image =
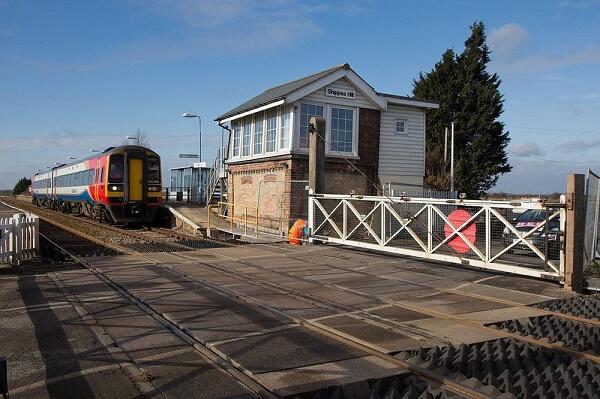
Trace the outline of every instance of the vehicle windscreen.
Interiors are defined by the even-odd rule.
[[[521,214],[516,218],[516,222],[542,222],[542,221],[546,220],[547,215],[547,211],[538,209],[530,209],[528,210],[527,210]]]
[[[110,157],[110,164],[109,168],[108,181],[111,183],[122,183],[124,176],[124,159],[123,155],[116,154]]]
[[[149,157],[147,161],[147,174],[148,184],[160,184],[160,159],[156,157]]]

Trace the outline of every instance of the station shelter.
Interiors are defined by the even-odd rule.
[[[166,190],[167,192],[165,196],[167,201],[177,201],[195,203],[201,204],[205,202],[206,185],[211,168],[207,167],[205,162],[197,162],[192,165],[170,168],[170,185]]]

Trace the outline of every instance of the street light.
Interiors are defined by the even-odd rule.
[[[140,143],[140,141],[139,137],[133,136],[126,136],[125,139],[128,140],[135,140],[137,141],[137,145],[141,144]]]
[[[90,149],[89,152],[96,153],[100,153],[101,151],[97,149]]]
[[[201,148],[202,144],[202,138],[201,121],[201,117],[195,114],[189,113],[185,112],[187,113],[182,114],[182,117],[187,118],[198,118],[199,124],[199,145],[198,162],[201,162],[201,156],[202,152]]]
[[[68,159],[71,160],[76,160],[77,158],[76,157],[68,156]]]

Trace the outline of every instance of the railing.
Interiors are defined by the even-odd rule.
[[[225,164],[224,165],[225,151],[225,147],[221,147],[217,150],[217,154],[212,167],[208,174],[206,185],[206,193],[205,191],[206,199],[206,203],[210,204],[218,186],[220,181],[225,178],[224,174]],[[221,199],[223,198],[224,188],[225,188],[222,183],[221,188]]]
[[[17,214],[10,218],[0,218],[0,263],[20,264],[24,260],[31,259],[39,254],[39,219],[34,216],[26,216],[22,214]]]
[[[393,197],[414,197],[427,198],[450,199],[458,199],[458,191],[440,191],[427,189],[417,185],[408,185],[400,183],[389,182],[384,184],[383,190],[385,195]]]
[[[163,200],[166,202],[178,202],[195,203],[199,203],[199,201],[202,197],[200,196],[198,187],[163,187]]]
[[[564,275],[564,227],[565,213],[563,204],[548,205],[540,201],[527,201],[515,202],[396,197],[311,194],[309,198],[309,225],[311,241],[321,241],[395,253],[537,277],[560,278]]]
[[[209,235],[212,228],[232,234],[258,238],[260,234],[271,236],[281,236],[283,222],[281,218],[277,219],[260,216],[259,211],[259,207],[255,206],[237,205],[227,202],[219,202],[207,207],[208,217]]]

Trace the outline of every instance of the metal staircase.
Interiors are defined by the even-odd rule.
[[[206,204],[208,205],[215,202],[221,201],[225,201],[227,197],[227,184],[225,158],[225,147],[217,148],[217,154],[211,169],[209,172],[206,185]]]

